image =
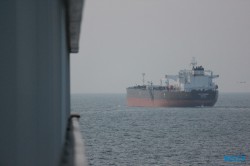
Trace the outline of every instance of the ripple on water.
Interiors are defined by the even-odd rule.
[[[81,113],[81,127],[85,141],[87,157],[90,165],[98,166],[109,165],[117,165],[121,166],[134,165],[159,165],[157,166],[174,165],[232,165],[232,164],[224,161],[224,155],[234,155],[245,154],[248,160],[244,163],[232,163],[235,165],[245,165],[249,164],[250,148],[250,127],[250,95],[230,94],[225,94],[221,95],[215,107],[191,108],[135,108],[126,106],[125,95],[114,94],[116,95],[72,95],[72,110]]]

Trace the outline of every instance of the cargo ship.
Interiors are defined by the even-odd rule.
[[[217,101],[218,97],[218,86],[213,81],[213,79],[219,77],[219,75],[214,75],[211,70],[206,70],[201,66],[197,66],[197,61],[193,58],[190,64],[193,68],[189,70],[180,70],[178,75],[166,75],[159,85],[155,85],[151,82],[148,82],[145,86],[144,76],[145,78],[145,73],[142,74],[143,78],[143,84],[130,87],[126,88],[127,94],[127,106],[144,107],[185,107],[214,106]]]

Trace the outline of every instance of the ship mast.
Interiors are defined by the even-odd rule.
[[[195,57],[192,57],[192,59],[190,65],[192,65],[192,69],[193,68],[197,65],[197,61],[196,61]]]
[[[142,78],[143,76],[142,80],[144,86],[145,84],[145,73],[142,73]]]

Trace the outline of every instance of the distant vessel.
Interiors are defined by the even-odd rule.
[[[148,82],[148,86],[144,84],[145,80],[144,79],[145,73],[143,73],[143,85],[132,86],[127,88],[127,105],[130,106],[155,107],[185,107],[208,106],[213,106],[217,102],[218,96],[218,87],[213,81],[213,79],[219,77],[219,75],[213,75],[213,72],[209,70],[204,70],[203,66],[198,66],[196,61],[193,57],[191,64],[193,69],[189,70],[180,70],[178,75],[165,75],[165,85],[162,85],[163,80],[160,85],[153,85],[153,82]]]

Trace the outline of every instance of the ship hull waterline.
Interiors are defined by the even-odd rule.
[[[208,106],[215,106],[213,105],[217,102],[216,101],[210,100],[191,100],[169,100],[159,99],[153,100],[149,99],[131,98],[127,98],[127,105],[133,107],[191,107]]]
[[[205,91],[183,92],[175,92],[159,91],[155,91],[151,92],[147,90],[143,90],[127,89],[127,104],[128,106],[137,107],[192,107],[207,106],[209,107],[214,106],[217,101],[218,97],[218,91]]]

